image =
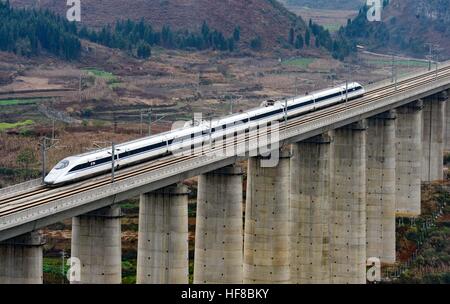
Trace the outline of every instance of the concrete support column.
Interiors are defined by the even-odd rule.
[[[450,94],[450,90],[446,90],[448,91],[443,92],[443,97],[445,97],[447,101],[446,105],[445,116],[445,124],[446,128],[445,135],[445,144],[444,151],[450,152],[450,105],[448,102]]]
[[[72,258],[78,258],[81,264],[80,281],[72,283],[91,284],[121,284],[121,278],[121,211],[119,205],[112,205],[84,215],[74,217],[72,221],[72,235],[71,254]]]
[[[396,182],[395,177],[396,166],[395,133],[395,123],[396,115],[395,111],[390,111],[368,119],[367,144],[367,169],[366,173],[367,181],[367,257],[377,257],[384,263],[390,264],[395,263],[396,254],[395,241],[395,186]]]
[[[273,167],[263,167],[261,157],[253,157],[248,160],[247,185],[244,243],[244,283],[267,284],[290,283],[289,266],[289,225],[290,151],[281,151],[278,164]]]
[[[44,241],[40,232],[32,232],[0,243],[0,284],[43,284],[43,249]]]
[[[196,228],[194,269],[194,284],[241,284],[243,279],[242,275],[243,253],[243,223],[242,196],[243,192],[242,169],[238,167],[230,166],[199,176],[198,184]]]
[[[330,251],[332,256],[331,265],[331,283],[347,283],[362,284],[366,282],[366,166],[366,123],[363,121],[338,129],[334,131],[334,149],[332,173],[331,230]]]
[[[443,179],[443,163],[444,141],[445,129],[446,125],[445,118],[445,110],[447,98],[446,93],[441,93],[429,97],[424,100],[423,116],[422,151],[422,182],[429,182]]]
[[[421,209],[421,176],[422,154],[422,114],[423,102],[419,100],[397,109],[396,148],[396,217],[412,217],[420,215]]]
[[[149,193],[141,195],[140,201],[139,220],[138,254],[137,267],[137,284],[187,284],[189,280],[188,223],[188,189],[185,185],[177,184]]]
[[[331,138],[327,133],[292,145],[291,171],[290,198],[291,211],[290,216],[291,227],[290,264],[291,283],[298,284],[327,284],[331,282],[330,246],[330,201],[331,197],[330,182],[333,157],[333,148]]]

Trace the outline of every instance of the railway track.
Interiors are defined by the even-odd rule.
[[[372,90],[366,93],[364,97],[315,112],[295,118],[286,123],[280,123],[280,131],[284,131],[315,120],[370,104],[377,101],[415,88],[436,81],[436,71],[432,71],[427,73],[397,82],[397,85],[392,84]],[[0,217],[15,213],[29,208],[34,207],[48,203],[54,200],[65,198],[88,190],[92,190],[106,185],[110,183],[110,175],[98,178],[94,181],[84,182],[79,183],[68,186],[62,190],[42,187],[29,192],[21,193],[17,196],[12,196],[0,199]],[[137,168],[133,167],[131,169],[118,174],[114,181],[119,181],[153,171],[162,168],[166,166],[189,161],[199,156],[199,154],[187,156],[171,157],[161,160],[157,160]],[[233,138],[223,146],[218,147],[215,149],[223,149],[228,146],[246,142],[258,136],[254,134],[244,134],[237,138]],[[450,77],[450,66],[438,70],[437,77],[440,79]]]

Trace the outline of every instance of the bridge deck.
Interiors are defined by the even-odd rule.
[[[64,219],[82,214],[116,203],[137,195],[155,190],[169,185],[225,166],[233,163],[240,157],[214,154],[212,155],[173,156],[146,163],[118,172],[115,183],[111,184],[110,177],[106,175],[72,185],[54,189],[43,188],[38,186],[30,187],[30,191],[24,191],[23,184],[11,189],[0,190],[0,241],[55,223]],[[426,71],[410,76],[406,76],[399,79],[396,86],[389,81],[385,81],[370,85],[364,97],[305,115],[280,124],[280,141],[284,144],[300,141],[346,125],[378,114],[450,88],[450,64],[446,63],[437,71],[430,72]]]

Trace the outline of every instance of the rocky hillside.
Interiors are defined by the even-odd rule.
[[[447,0],[391,0],[390,3],[386,8],[383,15],[383,20],[392,36],[391,42],[394,46],[396,40],[403,43],[402,47],[408,47],[414,51],[414,49],[421,50],[425,53],[428,51],[428,47],[423,47],[424,44],[429,43],[437,44],[436,49],[443,57],[450,58],[450,2]]]
[[[362,11],[358,17],[345,30],[349,37],[357,40],[357,42],[373,50],[386,52],[392,50],[414,56],[425,56],[429,50],[428,44],[433,43],[439,60],[450,59],[450,2],[447,0],[390,0],[382,12],[382,23],[374,22],[368,22],[366,16],[366,12]]]
[[[245,43],[260,35],[265,46],[275,45],[282,39],[287,40],[290,28],[294,26],[301,30],[305,30],[305,22],[286,9],[278,2],[274,0],[150,0],[135,0],[131,1],[113,0],[82,0],[81,5],[81,23],[97,29],[108,24],[112,24],[118,19],[129,19],[138,20],[142,18],[150,23],[156,28],[160,28],[164,25],[169,25],[175,29],[183,29],[198,30],[205,20],[210,27],[222,32],[227,35],[231,35],[237,26],[241,26],[241,38]],[[38,7],[51,10],[65,16],[67,10],[66,1],[56,0],[10,0],[11,4],[18,7]]]

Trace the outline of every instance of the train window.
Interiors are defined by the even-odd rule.
[[[55,166],[56,171],[57,170],[60,170],[65,168],[69,165],[69,161],[68,160],[64,160],[62,161]]]
[[[275,105],[275,101],[273,100],[267,100],[265,106],[266,104],[266,107],[270,106],[274,106]]]

